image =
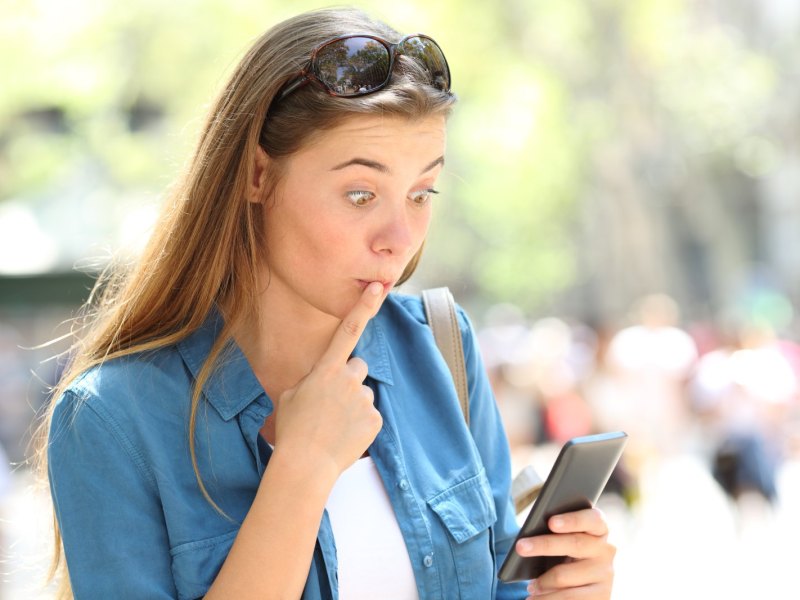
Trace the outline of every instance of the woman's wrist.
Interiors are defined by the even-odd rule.
[[[288,446],[276,444],[267,467],[274,476],[278,477],[283,481],[283,485],[287,485],[293,488],[302,488],[308,493],[319,492],[326,498],[339,476],[341,471],[339,467],[333,458],[322,453],[315,453],[308,447],[302,450],[289,449]]]

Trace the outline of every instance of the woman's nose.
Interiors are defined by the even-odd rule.
[[[395,256],[403,256],[411,252],[414,247],[414,229],[411,217],[406,211],[404,207],[389,207],[384,213],[372,243],[373,252]]]

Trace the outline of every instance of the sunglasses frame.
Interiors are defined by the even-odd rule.
[[[446,85],[442,90],[446,92],[450,91],[451,78],[449,66],[443,51],[436,41],[424,34],[414,33],[405,36],[395,43],[390,42],[373,34],[346,34],[324,42],[313,49],[308,63],[305,68],[291,76],[276,96],[275,103],[279,102],[296,90],[310,82],[315,81],[332,96],[339,97],[356,97],[376,92],[385,87],[388,83],[391,77],[399,47],[411,38],[421,38],[433,44],[438,50],[441,56],[446,75]],[[345,40],[354,38],[366,38],[376,41],[385,47],[389,55],[389,63],[385,80],[368,91],[345,94],[338,93],[319,77],[317,58],[320,52],[330,45]]]

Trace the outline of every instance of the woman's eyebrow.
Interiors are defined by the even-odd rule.
[[[354,165],[364,166],[378,171],[385,174],[390,174],[391,172],[390,168],[382,163],[370,159],[359,157],[355,157],[335,166],[330,170],[334,171],[341,170]],[[424,168],[420,173],[423,174],[440,165],[444,166],[444,156],[440,156]]]
[[[379,162],[364,158],[355,157],[336,166],[331,169],[332,171],[341,170],[353,165],[359,165],[374,169],[382,173],[390,173],[389,167]]]
[[[442,155],[428,165],[421,173],[421,175],[431,170],[440,165],[444,167],[445,161],[444,155]]]

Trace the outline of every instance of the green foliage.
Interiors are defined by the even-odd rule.
[[[447,284],[464,291],[466,302],[514,301],[530,311],[553,300],[579,278],[574,230],[579,208],[593,190],[621,177],[612,156],[640,159],[667,137],[674,146],[697,157],[720,152],[747,174],[757,177],[770,169],[779,151],[769,134],[758,130],[777,79],[774,61],[728,27],[707,25],[695,15],[699,9],[685,0],[538,0],[407,2],[378,0],[356,3],[403,31],[433,34],[447,53],[460,102],[451,120],[447,164],[435,225],[419,277],[427,284]],[[127,3],[43,0],[7,3],[0,25],[0,56],[13,58],[0,63],[0,200],[58,202],[65,185],[74,193],[127,198],[133,205],[164,190],[190,151],[206,105],[250,41],[273,23],[320,3],[307,0],[283,4],[261,0],[132,0]],[[103,216],[107,232],[116,231],[119,212],[110,208]],[[92,190],[82,190],[75,178],[90,170]],[[80,259],[65,249],[64,265]]]

